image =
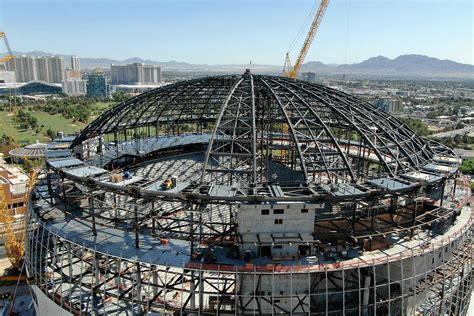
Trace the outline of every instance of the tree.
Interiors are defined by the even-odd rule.
[[[51,128],[47,128],[49,129],[46,131],[47,136],[51,138],[51,139],[55,139],[54,138],[56,134]]]
[[[124,92],[116,92],[112,94],[112,98],[114,102],[121,102],[125,101],[131,97]]]
[[[460,168],[461,172],[462,172],[465,174],[474,174],[474,159],[469,159],[464,161]]]
[[[406,118],[400,118],[400,120],[417,134],[421,136],[427,136],[431,134],[430,130],[429,130],[427,125],[425,124],[419,119],[408,117]]]
[[[5,145],[11,145],[13,142],[13,140],[8,136],[4,134],[0,139],[0,144]]]

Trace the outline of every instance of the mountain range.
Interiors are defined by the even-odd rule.
[[[449,60],[443,60],[423,55],[410,54],[408,55],[402,55],[392,59],[382,56],[373,57],[359,63],[335,65],[314,61],[310,61],[302,65],[301,72],[311,71],[320,75],[332,76],[345,75],[364,77],[423,78],[451,78],[474,79],[474,65],[460,63]],[[224,73],[241,73],[247,68],[251,68],[252,72],[259,73],[277,74],[281,73],[282,66],[270,65],[246,64],[238,65],[234,64],[226,65],[218,65],[192,64],[184,62],[171,61],[165,62],[153,60],[143,59],[136,57],[123,60],[115,60],[107,58],[93,58],[81,57],[81,67],[84,69],[92,69],[98,67],[109,68],[111,64],[121,65],[135,63],[157,64],[161,66],[164,71],[220,72]],[[39,51],[34,51],[25,53],[19,52],[14,52],[15,55],[22,55],[22,54],[34,56],[57,55],[65,58],[67,68],[69,65],[70,55],[53,54]]]
[[[392,59],[383,56],[373,57],[359,63],[338,65],[328,65],[318,62],[308,62],[302,66],[302,71],[313,71],[319,73],[328,73],[333,75],[342,74],[373,75],[380,76],[403,77],[434,77],[438,78],[449,77],[469,78],[474,80],[474,65],[464,64],[448,60],[441,60],[436,58],[420,55],[411,54],[409,55],[402,55]]]

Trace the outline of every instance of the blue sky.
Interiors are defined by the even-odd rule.
[[[165,61],[173,60],[194,63],[221,64],[245,64],[251,59],[253,63],[278,65],[284,62],[285,53],[314,4],[314,0],[101,0],[0,0],[0,27],[7,32],[12,49],[16,51],[28,51],[37,50],[65,54],[76,54],[82,57],[106,57],[116,59],[135,57]],[[307,61],[317,60],[327,63],[348,63],[359,62],[370,57],[381,55],[391,58],[410,53],[421,54],[470,64],[474,64],[474,0],[332,0],[307,57]],[[302,43],[302,37],[292,52],[294,61]]]

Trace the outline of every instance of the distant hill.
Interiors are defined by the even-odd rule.
[[[474,79],[474,65],[464,64],[448,60],[442,60],[435,58],[422,55],[402,55],[394,59],[390,59],[384,56],[372,57],[360,63],[351,64],[335,65],[331,66],[316,62],[311,62],[305,63],[302,67],[302,71],[313,71],[321,74],[334,75],[341,74],[364,75],[390,76],[401,77],[432,77],[441,78],[448,77],[467,78]]]
[[[338,65],[330,64],[326,64],[316,61],[310,61],[302,65],[301,72],[311,71],[328,76],[345,74],[354,76],[371,77],[422,78],[455,78],[474,79],[474,65],[458,63],[450,60],[441,60],[436,58],[420,55],[411,54],[409,55],[402,55],[396,58],[392,59],[382,56],[373,57],[359,63]],[[192,64],[184,62],[170,61],[166,62],[153,60],[147,60],[136,57],[123,60],[116,60],[105,58],[93,58],[81,57],[81,67],[84,69],[92,69],[98,67],[109,68],[111,64],[123,65],[124,64],[135,63],[158,64],[166,71],[191,71],[214,72],[240,73],[250,66],[253,72],[262,73],[280,74],[283,66],[271,65],[216,65]],[[15,56],[23,54],[37,56],[54,55],[54,54],[36,51],[26,53],[14,52]],[[55,54],[65,58],[66,67],[69,67],[70,55]]]

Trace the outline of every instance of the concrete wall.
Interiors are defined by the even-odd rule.
[[[324,204],[311,204],[297,203],[285,204],[276,203],[274,204],[259,204],[253,205],[243,204],[239,206],[238,217],[238,225],[240,234],[251,234],[290,233],[312,233],[314,229],[315,209],[320,209],[324,207]],[[275,220],[282,220],[282,224],[275,224]],[[302,212],[303,208],[309,211],[306,213]],[[262,212],[268,211],[268,214],[263,214]]]

